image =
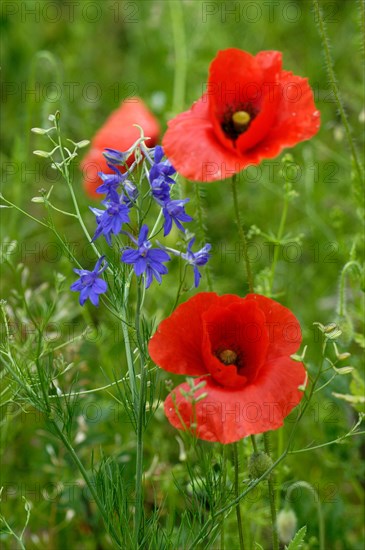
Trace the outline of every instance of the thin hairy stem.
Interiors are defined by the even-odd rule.
[[[236,220],[239,238],[242,247],[245,264],[248,283],[250,293],[254,293],[254,285],[253,276],[251,268],[250,261],[248,254],[248,248],[246,236],[243,227],[241,220],[238,201],[236,180],[237,181],[236,175],[233,175],[232,180],[232,184],[231,186]]]

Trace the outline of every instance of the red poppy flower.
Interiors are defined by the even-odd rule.
[[[192,181],[210,181],[224,179],[240,171],[250,165],[258,165],[263,159],[276,157],[283,148],[292,146],[315,135],[320,127],[320,113],[316,110],[312,91],[307,80],[282,69],[282,54],[276,51],[263,51],[254,56],[244,51],[232,48],[219,52],[210,67],[206,93],[189,110],[180,114],[170,121],[168,129],[163,139],[163,147],[170,161],[178,172]]]
[[[305,384],[306,374],[303,364],[289,358],[299,347],[301,340],[300,325],[291,311],[273,300],[257,294],[250,294],[243,298],[233,295],[218,296],[214,293],[200,293],[176,308],[172,315],[161,323],[149,344],[149,352],[152,359],[158,366],[173,373],[199,377],[194,380],[194,388],[204,382],[193,394],[189,383],[183,383],[172,391],[165,401],[165,413],[171,424],[178,429],[191,430],[200,439],[230,443],[241,439],[249,435],[279,428],[283,424],[283,420],[300,401],[303,394],[298,388]]]
[[[109,173],[114,173],[108,166],[102,153],[105,148],[109,148],[124,151],[128,150],[140,136],[140,130],[132,125],[137,124],[144,130],[145,136],[151,138],[145,142],[150,148],[157,144],[160,133],[159,123],[140,98],[136,97],[123,102],[119,108],[112,113],[101,128],[92,139],[91,148],[81,164],[81,168],[84,173],[84,187],[89,195],[93,197],[101,197],[95,191],[98,186],[102,184],[102,180],[98,177],[98,172]],[[128,164],[133,163],[133,157],[129,157]]]

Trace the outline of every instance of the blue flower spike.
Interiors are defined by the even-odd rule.
[[[163,215],[165,219],[164,226],[164,236],[167,236],[170,232],[172,228],[172,223],[175,223],[179,230],[185,233],[185,229],[180,222],[188,222],[193,221],[193,218],[186,213],[184,209],[184,205],[191,200],[187,198],[182,200],[170,200],[166,201],[163,207]]]
[[[211,255],[209,253],[211,249],[211,245],[207,244],[201,249],[195,253],[192,252],[192,247],[195,241],[195,236],[190,241],[187,248],[187,252],[181,254],[181,257],[187,261],[189,265],[192,265],[194,270],[194,282],[196,289],[199,285],[201,276],[198,267],[205,265],[208,261]]]
[[[108,266],[107,261],[102,268],[101,265],[105,256],[100,257],[92,271],[81,269],[74,269],[74,271],[81,277],[70,286],[70,290],[76,292],[80,292],[79,302],[82,307],[85,303],[88,298],[94,306],[99,306],[99,295],[105,293],[107,290],[107,284],[103,279],[99,277],[101,274]]]
[[[151,243],[148,239],[149,228],[145,223],[142,227],[137,241],[133,236],[129,235],[130,239],[136,244],[138,248],[127,247],[122,254],[121,261],[127,264],[133,264],[135,273],[138,277],[145,273],[145,284],[146,290],[151,285],[154,276],[158,283],[161,283],[162,279],[161,275],[168,273],[168,269],[163,263],[170,260],[170,256],[164,251],[160,249],[153,249]]]
[[[90,210],[96,215],[97,228],[92,240],[95,241],[100,235],[104,235],[107,242],[111,247],[111,235],[120,233],[123,224],[130,222],[129,213],[129,208],[124,202],[124,196],[119,196],[115,190],[110,196],[112,200],[106,200],[102,202],[106,206],[106,210],[101,210],[96,208],[90,207]]]

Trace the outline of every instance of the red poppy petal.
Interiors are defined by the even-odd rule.
[[[199,293],[184,303],[179,305],[175,310],[170,317],[161,322],[156,332],[149,342],[148,350],[153,361],[162,368],[167,371],[179,374],[194,375],[206,374],[206,370],[201,352],[201,344],[203,336],[203,328],[202,313],[208,309],[212,304],[216,303],[219,297],[214,293]]]
[[[208,99],[205,93],[189,110],[178,115],[168,123],[168,128],[163,138],[162,143],[165,152],[171,163],[180,174],[193,181],[200,181],[205,182],[227,178],[238,172],[247,166],[247,160],[239,157],[235,151],[227,149],[217,139],[209,113]]]
[[[194,407],[180,391],[190,392],[189,386],[185,383],[175,388],[167,398],[164,406],[166,415],[171,424],[178,429],[190,429],[198,438],[209,441],[218,441],[225,444],[234,442],[253,434],[261,433],[279,428],[283,424],[283,420],[300,401],[303,395],[297,387],[305,383],[306,374],[303,364],[295,362],[289,358],[281,358],[265,366],[265,372],[256,383],[239,390],[223,388],[211,379],[203,377],[196,379],[195,385],[205,380],[205,386],[195,392],[195,399],[203,394],[207,394],[205,398],[195,403]]]
[[[229,49],[218,53],[210,68],[210,74],[207,93],[209,97],[210,111],[215,132],[218,138],[224,146],[234,150],[236,148],[242,153],[258,144],[269,132],[276,117],[276,108],[280,101],[281,90],[278,82],[282,65],[281,53],[276,51],[267,51],[261,52],[255,57],[243,51],[235,49]],[[221,126],[225,114],[229,111],[235,112],[236,110],[241,109],[243,104],[250,104],[259,112],[246,131],[234,142],[226,136]]]
[[[149,137],[151,141],[147,141],[147,145],[151,147],[156,143],[160,132],[159,123],[140,98],[134,97],[122,103],[120,107],[111,113],[109,117],[94,137],[91,144],[96,148],[103,149],[106,147],[123,151],[129,148],[140,136],[140,130],[133,125],[137,124],[143,128],[145,136]]]
[[[300,345],[302,338],[300,325],[297,319],[289,309],[277,302],[264,296],[256,294],[248,294],[245,299],[248,300],[255,300],[258,305],[265,316],[265,325],[268,331],[269,339],[269,345],[267,355],[267,360],[274,359],[283,356],[289,356],[296,352]]]
[[[210,111],[212,115],[219,118],[225,114],[228,106],[232,106],[233,112],[238,104],[251,103],[257,95],[257,90],[260,90],[263,82],[264,72],[254,56],[244,51],[234,48],[230,48],[219,52],[210,65],[207,93],[209,99]]]
[[[277,116],[275,124],[270,132],[261,144],[263,148],[268,147],[272,156],[276,156],[283,148],[292,146],[304,140],[310,139],[318,132],[320,125],[320,114],[315,105],[313,94],[307,79],[296,76],[291,72],[283,71],[281,74],[281,100],[277,110]]]

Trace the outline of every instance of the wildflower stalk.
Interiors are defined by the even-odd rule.
[[[353,269],[358,270],[361,274],[361,268],[358,262],[354,260],[350,260],[350,261],[346,263],[342,270],[340,275],[339,292],[338,306],[337,307],[338,314],[342,316],[346,314],[346,281],[347,273]]]
[[[121,548],[120,544],[118,543],[119,539],[118,535],[115,530],[101,501],[93,484],[90,480],[86,470],[76,453],[72,445],[69,440],[62,431],[59,427],[56,421],[51,418],[49,418],[50,423],[56,432],[58,436],[70,454],[72,459],[79,470],[91,494],[94,499],[98,509],[102,517],[106,527],[109,533],[113,538],[118,548]]]
[[[284,233],[284,230],[287,218],[288,209],[290,200],[290,196],[289,192],[290,190],[290,186],[288,181],[286,181],[285,184],[284,199],[284,203],[283,207],[279,226],[276,239],[276,245],[274,251],[273,259],[270,272],[269,279],[270,294],[272,295],[273,291],[274,280],[277,263],[279,258],[280,248],[280,243]]]
[[[172,109],[174,113],[180,112],[184,106],[184,102],[186,83],[187,65],[186,44],[184,26],[183,9],[180,1],[170,0],[169,4],[172,23],[173,37],[174,44],[175,64],[173,95],[173,104]]]
[[[222,487],[222,500],[224,503],[226,492],[227,469],[227,467],[226,446],[224,444],[222,447],[222,475],[221,479]],[[224,519],[224,515],[222,515],[222,517],[220,525],[220,546],[221,550],[225,550],[225,538]]]
[[[247,239],[242,225],[238,203],[237,188],[236,184],[237,180],[236,175],[233,175],[232,178],[232,186],[231,184],[234,207],[239,238],[242,246],[244,258],[249,289],[250,294],[254,292],[254,287],[253,276],[252,272],[249,258],[248,254],[248,250]]]
[[[138,399],[137,422],[136,462],[135,499],[135,513],[134,536],[135,546],[136,550],[139,548],[139,541],[143,518],[143,511],[144,507],[143,492],[143,439],[145,419],[145,395],[146,375],[144,361],[144,351],[143,338],[141,334],[141,323],[140,319],[141,309],[141,287],[143,280],[138,281],[137,294],[136,319],[135,318],[137,342],[139,352],[140,364],[140,385]]]
[[[255,435],[251,435],[250,438],[253,446],[254,452],[254,453],[258,453],[258,449],[256,441]]]
[[[239,469],[238,450],[238,446],[236,441],[233,445],[234,465],[234,484],[235,496],[238,497],[239,493]],[[240,506],[240,502],[237,502],[236,507],[236,514],[238,531],[239,539],[239,544],[240,550],[244,550],[245,546],[244,544],[244,540],[242,522],[241,511]]]
[[[84,222],[81,214],[71,180],[69,171],[68,162],[64,155],[64,151],[61,137],[61,133],[59,123],[59,113],[56,113],[55,118],[55,124],[57,135],[58,140],[59,150],[62,160],[62,167],[60,170],[68,186],[69,190],[75,210],[75,214],[86,237],[88,241],[91,245],[97,257],[99,258],[100,254],[97,248],[93,242]]]
[[[206,230],[204,222],[204,209],[202,203],[201,191],[199,184],[195,184],[195,199],[197,219],[199,229],[204,240],[206,243]],[[213,287],[211,275],[210,271],[210,267],[208,264],[205,269],[208,290],[211,292],[213,291]]]
[[[128,300],[130,284],[130,277],[125,285],[124,289],[124,293],[122,310],[124,319],[121,324],[125,346],[125,350],[128,369],[129,382],[133,403],[136,409],[135,402],[137,394],[135,378],[135,373],[133,359],[130,345],[130,341],[128,329],[127,318],[127,307],[126,305]]]
[[[359,182],[362,182],[362,186],[364,186],[364,170],[360,162],[357,149],[353,139],[350,127],[344,105],[338,85],[334,69],[334,65],[330,50],[329,38],[326,29],[322,11],[320,7],[319,0],[313,0],[314,12],[323,48],[329,82],[332,88],[342,122],[344,126],[347,139],[351,152],[357,173],[359,177]]]
[[[273,550],[279,550],[279,544],[276,519],[277,517],[276,510],[275,493],[273,481],[271,474],[267,477],[268,483],[268,487],[270,506],[272,526],[272,546]],[[268,456],[270,456],[270,436],[268,432],[265,432],[263,435],[264,445],[265,451]]]

